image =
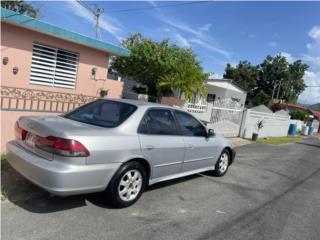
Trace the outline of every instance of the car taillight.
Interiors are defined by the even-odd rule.
[[[45,138],[38,136],[37,136],[36,140],[35,145],[39,148],[46,151],[51,152],[58,155],[70,157],[86,157],[90,155],[89,151],[78,141],[74,140],[51,136]]]
[[[19,126],[18,121],[15,124],[15,132],[16,138],[21,140],[25,140],[28,132]]]

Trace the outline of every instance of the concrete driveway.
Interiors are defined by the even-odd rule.
[[[51,197],[45,193],[39,196],[28,200],[2,204],[2,239],[42,239],[115,239],[119,240],[130,239],[228,239],[300,239],[319,239],[320,233],[320,140],[315,138],[308,138],[299,143],[283,145],[260,145],[252,144],[238,148],[236,161],[224,178],[218,178],[205,174],[197,175],[156,185],[150,188],[134,206],[126,209],[111,209],[103,205],[98,194],[71,197],[67,198]]]

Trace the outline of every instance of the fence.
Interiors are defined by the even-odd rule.
[[[97,99],[97,97],[93,96],[82,95],[38,90],[1,86],[0,104],[1,108],[1,153],[5,152],[6,148],[6,143],[14,138],[14,125],[16,121],[20,116],[29,115],[52,115],[69,111],[79,106]]]
[[[30,89],[1,86],[1,110],[12,111],[21,111],[42,112],[59,113],[63,112],[67,112],[84,104],[92,101],[98,98],[97,97],[77,94],[62,93],[58,92],[45,91]]]
[[[249,109],[244,112],[243,120],[241,126],[240,137],[247,138],[251,138],[253,133],[257,133],[257,127],[256,129],[257,122],[263,120],[264,127],[259,131],[259,137],[265,137],[272,136],[274,137],[287,136],[288,131],[290,123],[290,115],[286,113],[287,114],[281,113],[270,113],[254,111]]]

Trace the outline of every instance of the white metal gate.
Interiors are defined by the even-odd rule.
[[[224,135],[226,137],[234,137],[239,136],[242,119],[243,113],[243,107],[237,102],[233,101],[230,99],[223,99],[221,100],[215,101],[212,105],[207,107],[211,107],[211,117],[210,122],[208,125],[209,128],[213,128],[216,133]]]
[[[190,112],[199,119],[207,122],[208,128],[212,128],[216,133],[221,134],[226,137],[232,137],[239,136],[242,119],[244,108],[237,102],[229,98],[227,99],[217,100],[212,103],[200,101],[196,102],[190,102],[185,105],[186,110]]]

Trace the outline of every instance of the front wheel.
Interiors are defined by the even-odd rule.
[[[228,169],[230,161],[230,156],[229,152],[225,149],[226,150],[223,150],[218,160],[215,165],[214,175],[219,177],[225,175]]]
[[[135,203],[139,199],[141,195],[144,190],[146,183],[146,174],[145,170],[141,164],[137,162],[133,161],[125,164],[121,167],[115,175],[110,182],[106,191],[106,196],[108,201],[112,206],[120,208],[123,207],[127,207]]]

